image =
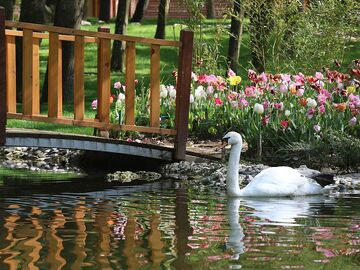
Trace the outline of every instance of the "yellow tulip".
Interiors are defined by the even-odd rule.
[[[347,86],[346,89],[347,92],[350,93],[354,93],[356,89],[355,86]]]
[[[241,82],[241,77],[239,76],[231,76],[230,78],[229,76],[229,81],[230,85],[236,86],[237,85]]]

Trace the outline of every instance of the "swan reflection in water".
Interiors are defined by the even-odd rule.
[[[332,211],[332,208],[327,205],[336,202],[329,197],[319,196],[299,196],[291,198],[247,198],[229,197],[227,200],[227,216],[230,229],[228,239],[226,243],[226,248],[232,251],[233,255],[231,259],[235,260],[239,259],[241,254],[245,252],[245,246],[244,241],[245,234],[240,221],[250,216],[260,218],[260,221],[252,222],[254,224],[272,225],[281,226],[303,226],[297,222],[296,218],[307,217],[311,215],[322,213],[325,211]],[[240,206],[242,207],[251,208],[251,214],[246,212],[244,215],[240,215]]]

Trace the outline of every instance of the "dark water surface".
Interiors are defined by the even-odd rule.
[[[331,197],[318,196],[313,197],[251,199],[229,199],[224,194],[212,192],[201,193],[183,185],[178,185],[170,181],[131,186],[118,186],[107,183],[102,178],[94,179],[54,180],[34,175],[30,177],[15,177],[3,174],[0,178],[0,269],[202,269],[360,269],[360,194],[341,194]]]

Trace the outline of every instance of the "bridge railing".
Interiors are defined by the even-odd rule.
[[[10,21],[4,21],[4,9],[0,8],[0,57],[1,61],[0,74],[0,122],[0,144],[4,143],[5,137],[1,132],[5,132],[6,118],[19,119],[98,128],[104,130],[117,130],[136,131],[146,133],[175,135],[174,154],[174,159],[184,159],[186,148],[189,102],[192,61],[193,32],[183,29],[180,34],[180,41],[175,41],[136,37],[100,32],[95,32],[43,25]],[[175,122],[175,129],[160,128],[160,46],[170,46],[179,48]],[[110,113],[111,73],[110,69],[111,53],[111,43],[115,40],[126,42],[125,59],[125,82],[126,86],[125,97],[125,117],[124,124],[118,124],[110,123]],[[149,126],[138,126],[135,122],[135,98],[136,44],[144,44],[150,46],[150,105]],[[97,119],[85,118],[84,59],[85,43],[96,43],[98,48],[97,79]],[[74,42],[74,116],[71,118],[63,116],[62,101],[62,41]],[[40,42],[44,39],[49,39],[48,52],[48,115],[40,114],[40,62],[39,58]],[[16,81],[16,37],[22,38],[23,49],[22,66],[23,70],[22,81],[22,112],[17,112]]]

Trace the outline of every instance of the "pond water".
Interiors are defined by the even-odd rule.
[[[224,193],[208,191],[203,193],[185,185],[168,181],[132,186],[119,186],[105,182],[104,178],[56,179],[34,175],[27,177],[18,177],[8,173],[0,176],[0,269],[196,269],[360,269],[360,194],[342,194],[332,197],[317,196],[313,197],[250,199],[227,198]]]

